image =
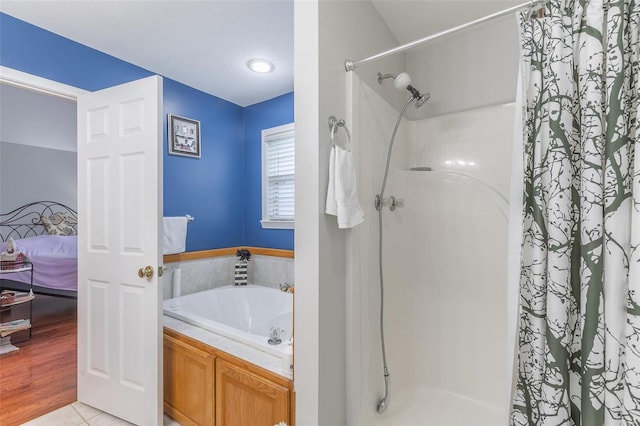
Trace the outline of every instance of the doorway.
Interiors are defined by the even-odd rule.
[[[161,413],[161,387],[162,382],[160,342],[161,319],[146,304],[156,306],[161,282],[148,276],[144,282],[129,283],[128,278],[87,276],[87,271],[128,271],[121,258],[138,247],[147,249],[140,261],[159,265],[162,259],[158,257],[157,243],[160,228],[155,226],[157,220],[146,220],[152,215],[161,215],[161,206],[156,202],[144,202],[145,209],[136,209],[138,198],[121,190],[112,193],[101,187],[99,177],[107,184],[114,178],[105,173],[95,174],[110,167],[104,159],[111,161],[111,169],[120,173],[114,183],[128,185],[133,182],[137,183],[138,194],[161,194],[158,176],[162,169],[157,140],[161,137],[162,79],[156,76],[95,92],[78,98],[83,91],[3,67],[0,71],[0,81],[38,91],[78,100],[78,175],[88,176],[89,188],[85,179],[78,182],[78,205],[80,224],[85,233],[79,239],[78,283],[80,292],[77,307],[79,329],[78,334],[78,398],[102,409],[139,423],[138,415],[145,418],[140,423],[156,423]],[[95,246],[101,235],[126,235],[126,240],[113,243],[113,248],[120,257],[107,262],[92,263],[86,259],[90,254],[103,253],[108,246]],[[121,415],[119,410],[112,407],[119,385],[126,391],[134,391],[144,399],[145,404],[134,404],[138,409]],[[97,208],[96,201],[102,201],[107,194],[123,194],[124,203],[118,198],[113,201],[110,211],[113,217],[126,211],[126,220],[110,222],[111,228],[104,228],[106,210]],[[98,146],[97,139],[103,140],[102,146],[116,150],[123,148],[137,150],[133,154],[117,151],[119,156],[99,157],[97,162],[92,160],[93,151],[87,151]],[[151,365],[152,374],[138,375],[139,369],[131,369],[131,361],[142,357],[146,365]],[[86,385],[93,377],[109,380],[113,385],[110,393],[103,397],[105,387]],[[123,338],[107,339],[107,325],[128,326],[124,334],[116,330],[118,336],[127,335]],[[100,295],[106,295],[112,281],[114,291],[129,291],[131,297],[123,298],[117,295],[101,301]],[[102,360],[125,360],[123,373],[119,375],[118,364],[110,364],[104,369],[100,364]],[[144,219],[152,226],[144,232],[127,232]],[[90,102],[102,102],[106,99],[115,105],[104,107],[91,107]],[[126,143],[118,141],[104,143],[104,136],[110,135],[124,139]],[[124,314],[121,321],[109,321],[109,314]],[[142,334],[151,327],[158,330],[154,339],[149,333]],[[139,168],[138,163],[152,165],[157,160],[158,167]],[[139,320],[139,313],[144,313],[145,327]],[[123,311],[116,303],[126,301]],[[130,144],[132,132],[136,134],[134,144]],[[149,187],[141,187],[142,177]],[[103,127],[114,122],[114,129]],[[106,112],[115,116],[110,122]],[[112,309],[103,312],[100,306]],[[112,262],[120,268],[110,268]],[[131,357],[121,354],[137,354]],[[148,155],[143,157],[145,147]],[[139,172],[130,176],[132,170]],[[123,244],[124,250],[117,250]],[[141,332],[132,334],[131,330]]]
[[[0,211],[5,212],[34,201],[53,200],[76,209],[77,205],[76,103],[75,99],[12,81],[8,83],[2,77],[0,87]],[[30,339],[15,343],[18,350],[1,355],[0,424],[18,424],[77,401],[77,302],[74,292],[65,292],[64,296],[47,294],[47,289],[41,288],[32,303],[32,334]],[[11,279],[10,274],[2,277]]]

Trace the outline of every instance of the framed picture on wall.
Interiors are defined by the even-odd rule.
[[[168,134],[169,154],[197,158],[201,158],[200,122],[195,120],[169,114],[168,117]]]

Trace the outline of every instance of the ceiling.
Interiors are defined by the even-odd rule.
[[[455,27],[520,4],[527,4],[526,0],[432,0],[371,0],[371,1],[401,45]]]
[[[154,0],[150,1],[96,0],[89,1],[65,0],[1,0],[0,11],[88,46],[241,106],[250,105],[293,91],[293,0]],[[405,43],[455,26],[520,3],[522,0],[485,1],[481,0],[415,0],[371,0],[374,5],[400,43]],[[248,69],[246,62],[255,57],[267,58],[275,64],[275,70],[267,74],[256,74]]]
[[[0,0],[0,11],[88,46],[241,106],[249,105],[293,91],[293,0],[172,1],[96,1],[48,0],[44,1]],[[256,74],[247,67],[246,62],[256,57],[269,59],[276,66],[272,73]]]

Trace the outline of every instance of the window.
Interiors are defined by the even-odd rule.
[[[268,129],[262,130],[262,218],[261,223],[263,228],[294,229],[294,201],[295,183],[294,168],[295,164],[294,123]]]

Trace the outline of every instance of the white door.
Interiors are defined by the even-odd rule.
[[[162,77],[154,76],[78,97],[78,209],[79,225],[78,260],[78,400],[138,425],[162,425],[162,371],[161,282],[156,271],[161,264],[162,170]],[[139,270],[149,266],[153,269],[153,276],[139,278]]]

